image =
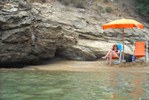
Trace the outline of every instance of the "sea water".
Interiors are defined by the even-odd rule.
[[[138,72],[117,72],[113,71],[105,72],[99,71],[101,72],[78,72],[56,71],[40,71],[35,70],[33,71],[16,69],[18,70],[2,70],[1,68],[0,73],[0,100],[149,100],[149,73],[143,72],[142,73]]]

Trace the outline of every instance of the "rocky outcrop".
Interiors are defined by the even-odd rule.
[[[48,3],[32,3],[21,1],[14,0],[10,0],[10,2],[1,1],[0,12],[0,52],[0,63],[17,62],[26,62],[37,61],[46,58],[52,58],[56,55],[75,60],[95,60],[99,58],[105,54],[113,43],[121,42],[121,37],[116,33],[120,33],[120,31],[112,31],[114,30],[103,31],[100,26],[106,22],[110,20],[115,19],[115,16],[111,14],[103,13],[99,10],[98,12],[96,9],[84,9],[76,8],[68,6],[65,6],[60,3],[56,1],[52,1]],[[144,35],[139,33],[144,31],[132,30],[127,30],[125,37],[125,43],[131,43],[137,39],[141,39],[145,40]],[[126,53],[132,52],[128,45],[126,47]],[[100,4],[95,7],[101,6]],[[129,46],[132,47],[132,45]],[[109,17],[106,16],[111,16]]]
[[[55,57],[55,52],[57,48],[62,46],[64,47],[68,47],[76,44],[76,39],[77,35],[74,34],[74,32],[69,31],[62,29],[62,27],[57,24],[58,23],[52,22],[50,23],[43,20],[43,18],[38,15],[34,12],[32,12],[30,8],[26,10],[26,8],[22,9],[22,8],[18,10],[18,6],[13,3],[19,4],[17,3],[19,2],[15,2],[11,3],[7,3],[5,4],[4,5],[0,12],[0,25],[1,23],[0,29],[1,27],[0,36],[0,63],[19,62],[27,62],[39,60],[45,58]]]

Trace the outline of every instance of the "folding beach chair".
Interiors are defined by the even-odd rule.
[[[122,59],[123,51],[123,44],[119,43],[117,44],[118,48],[119,52],[120,51],[119,57],[117,59],[119,60],[115,61],[114,60],[114,64],[118,64],[121,63]]]
[[[135,58],[138,58],[145,57],[145,42],[141,41],[137,42],[135,42],[135,47],[134,54]]]

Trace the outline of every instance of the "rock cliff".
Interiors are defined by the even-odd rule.
[[[7,1],[1,0],[0,3],[0,63],[23,62],[29,62],[41,60],[47,58],[52,58],[56,56],[62,56],[62,57],[74,60],[95,60],[99,58],[103,55],[108,51],[112,44],[121,42],[121,37],[120,30],[111,30],[103,31],[100,26],[105,23],[121,17],[117,15],[119,9],[114,8],[115,3],[112,2],[110,3],[115,10],[113,10],[113,13],[109,13],[103,10],[104,3],[97,3],[96,5],[86,8],[76,8],[72,6],[66,6],[57,1],[50,0],[45,3],[39,0],[37,0],[41,2],[29,2],[21,0],[18,3],[18,0],[11,0]],[[125,41],[126,45],[125,48],[126,53],[132,53],[132,44],[134,40],[145,40],[144,36],[145,32],[141,30],[135,29],[130,30],[126,30]],[[127,18],[132,17],[132,15],[125,13],[121,15]],[[146,26],[148,29],[148,24],[142,21]]]

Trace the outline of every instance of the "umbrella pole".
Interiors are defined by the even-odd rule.
[[[122,58],[122,62],[124,59],[124,27],[122,30],[122,38],[123,48],[123,52],[122,55],[123,53]]]

